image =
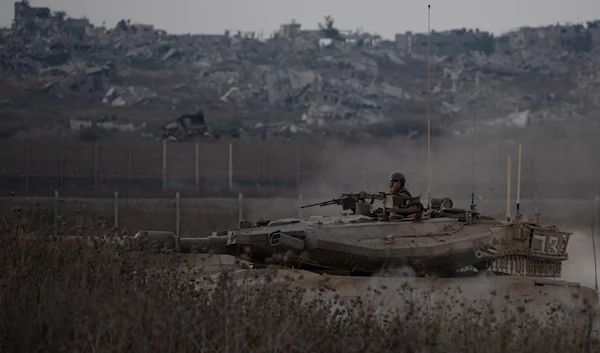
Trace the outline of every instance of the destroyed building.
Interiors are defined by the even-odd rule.
[[[497,38],[496,37],[495,44],[495,52],[506,55],[509,55],[512,50],[510,39],[509,35],[504,35]]]
[[[510,51],[527,50],[533,47],[547,46],[570,51],[580,51],[596,46],[600,43],[600,21],[591,21],[585,26],[581,24],[573,25],[554,25],[536,28],[528,27],[523,27],[518,30],[507,33],[497,38],[493,38],[494,51],[506,54]],[[432,30],[430,37],[428,33],[414,33],[410,31],[395,35],[395,48],[399,51],[421,55],[427,55],[429,47],[432,55],[445,55],[454,56],[477,49],[476,41],[493,37],[487,32],[463,28],[463,29],[440,32]]]
[[[300,34],[301,26],[301,24],[295,22],[295,20],[292,20],[292,22],[287,24],[283,24],[280,26],[279,35],[280,36],[284,38],[291,39],[295,37]]]
[[[395,39],[395,45],[396,49],[407,53],[412,53],[420,55],[427,55],[429,48],[432,55],[437,55],[441,56],[446,55],[453,56],[467,52],[472,49],[474,44],[478,38],[489,36],[488,32],[464,28],[454,30],[439,32],[431,30],[431,36],[427,33],[413,33],[409,30],[403,34],[396,34]]]
[[[208,125],[216,119],[230,120],[234,117],[251,129],[259,123],[263,126],[284,126],[289,133],[325,130],[398,132],[413,136],[423,131],[422,119],[427,110],[427,48],[431,38],[431,69],[432,117],[436,125],[461,130],[461,118],[475,101],[495,125],[503,122],[524,127],[563,119],[578,120],[593,113],[600,104],[600,62],[597,44],[588,54],[577,56],[565,47],[581,33],[589,33],[596,44],[598,23],[566,30],[550,26],[538,29],[525,28],[494,38],[485,31],[463,29],[425,34],[398,34],[393,43],[368,32],[336,30],[336,39],[328,38],[322,29],[304,29],[296,22],[281,25],[276,36],[266,39],[251,32],[227,31],[222,34],[198,34],[174,35],[145,24],[134,24],[124,20],[113,29],[95,28],[85,19],[68,19],[62,13],[31,8],[26,1],[15,4],[15,26],[26,30],[6,30],[0,40],[0,75],[18,77],[19,82],[27,82],[27,89],[52,98],[55,105],[51,108],[72,119],[80,118],[62,113],[74,96],[89,101],[101,116],[112,116],[114,110],[164,109],[159,125],[170,123],[173,116],[204,109]],[[184,140],[188,131],[197,129],[185,119],[169,126],[167,135]],[[478,50],[482,38],[496,50]],[[0,96],[0,102],[10,100]],[[13,93],[10,87],[3,91]]]
[[[65,18],[66,14],[62,12],[53,13],[48,7],[31,7],[28,0],[23,0],[14,4],[14,12],[13,29],[17,31],[21,32],[27,29],[31,30],[35,28],[38,32],[43,29],[42,34],[49,36],[53,35],[60,31],[78,40],[82,40],[87,33],[88,29],[91,25],[88,19],[84,18],[77,19],[71,18]]]
[[[14,28],[18,28],[18,27],[32,19],[49,19],[51,16],[51,10],[46,7],[31,7],[28,0],[23,0],[19,2],[15,2],[14,7],[14,19],[13,24]]]
[[[72,37],[77,39],[82,40],[87,33],[87,29],[90,25],[89,19],[83,18],[81,19],[67,19],[63,22],[63,26],[65,33]]]
[[[592,27],[594,22],[590,22],[586,28],[583,24],[571,25],[553,25],[535,28],[529,27],[523,27],[506,35],[510,38],[510,46],[512,50],[525,50],[532,47],[547,47],[571,51],[588,51],[600,41],[600,29]]]

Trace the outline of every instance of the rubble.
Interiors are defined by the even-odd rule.
[[[56,125],[46,126],[40,128],[24,130],[20,130],[13,135],[13,138],[18,139],[34,139],[48,137],[53,137],[64,138],[74,136],[74,133],[70,130],[64,127]]]
[[[257,123],[254,127],[254,132],[261,135],[260,136],[262,140],[266,140],[267,135],[272,136],[280,136],[289,138],[296,134],[309,134],[313,132],[310,129],[299,125],[294,123],[284,123],[270,123],[272,124]]]
[[[401,50],[392,43],[366,33],[347,35],[347,41],[331,40],[318,31],[292,30],[268,39],[257,38],[254,34],[228,33],[216,35],[172,35],[149,26],[122,21],[112,30],[65,18],[64,14],[21,6],[13,28],[0,31],[0,76],[38,76],[46,81],[39,89],[52,92],[59,98],[67,91],[85,93],[99,104],[112,107],[157,106],[179,109],[183,106],[204,108],[208,118],[214,110],[235,111],[238,117],[278,109],[294,112],[294,121],[278,122],[290,133],[307,132],[326,125],[365,126],[392,119],[425,114],[427,93],[427,58],[422,52]],[[450,55],[436,54],[431,57],[432,113],[450,125],[476,102],[491,126],[501,123],[522,127],[564,120],[582,119],[596,109],[600,102],[600,56],[597,44],[588,52],[572,52],[550,46],[529,46],[516,50],[504,50],[489,54],[472,50]],[[148,79],[146,84],[126,84],[121,74],[131,68],[146,73],[172,70],[186,74],[187,79],[169,88]],[[176,131],[165,135],[180,140],[190,125],[178,120]],[[537,87],[531,83],[542,79],[553,80],[555,87]]]
[[[211,131],[207,126],[204,119],[204,114],[202,109],[195,114],[186,114],[163,125],[161,139],[175,142],[187,140],[196,136],[204,135],[205,136],[211,136]]]
[[[71,131],[78,132],[84,129],[96,128],[108,131],[129,132],[140,132],[146,130],[146,124],[145,122],[136,127],[133,123],[117,123],[107,118],[103,118],[95,121],[72,119],[69,120],[69,124]]]
[[[180,102],[176,99],[160,96],[155,92],[146,87],[141,86],[135,87],[131,86],[125,87],[111,86],[104,96],[102,103],[115,107],[137,105],[176,105]]]

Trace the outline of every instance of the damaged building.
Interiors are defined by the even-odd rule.
[[[32,19],[49,19],[51,16],[51,12],[50,8],[44,7],[31,7],[28,0],[22,0],[22,1],[14,3],[14,13],[13,28],[17,28],[24,24]]]
[[[72,18],[67,18],[64,12],[60,12],[53,13],[50,8],[44,7],[32,7],[28,0],[24,0],[14,3],[14,18],[12,28],[19,32],[26,30],[40,31],[40,29],[45,29],[45,35],[50,36],[60,31],[78,40],[82,40],[87,32],[87,28],[91,26],[89,20],[85,18],[76,19]]]
[[[349,134],[354,131],[389,131],[413,136],[423,128],[419,123],[427,113],[427,47],[431,38],[432,114],[436,126],[461,129],[461,116],[467,113],[475,100],[491,121],[511,121],[527,112],[527,126],[560,120],[560,116],[581,117],[599,106],[600,64],[598,45],[592,46],[588,55],[577,56],[564,48],[582,33],[590,33],[595,44],[600,23],[592,22],[585,27],[527,29],[511,32],[496,38],[484,31],[462,29],[442,32],[432,31],[431,35],[407,33],[396,35],[394,43],[367,32],[340,31],[336,41],[326,37],[321,29],[304,29],[295,21],[281,25],[276,36],[266,39],[251,32],[227,31],[222,34],[198,34],[174,35],[145,24],[134,24],[124,20],[112,29],[96,28],[85,19],[70,19],[44,8],[33,8],[24,0],[15,4],[15,27],[27,30],[6,30],[0,40],[0,76],[17,76],[21,82],[31,78],[28,89],[53,97],[57,111],[68,108],[68,97],[79,97],[90,102],[105,115],[112,116],[114,111],[161,110],[162,133],[166,139],[185,140],[192,136],[205,136],[208,128],[198,114],[184,115],[203,106],[203,114],[239,120],[249,131],[260,122],[271,132],[283,135],[336,129]],[[472,50],[483,40],[496,50]],[[524,83],[524,76],[529,81],[540,82],[535,89]]]
[[[429,47],[432,55],[445,56],[443,55],[454,56],[467,52],[472,49],[478,38],[488,37],[491,35],[487,32],[465,28],[440,32],[431,30],[431,39],[428,33],[413,33],[409,30],[403,34],[396,34],[395,39],[395,46],[397,50],[409,53],[413,53],[419,55],[427,55]]]
[[[573,25],[553,25],[535,28],[529,27],[523,27],[516,31],[511,32],[507,34],[510,44],[511,50],[527,50],[533,47],[545,47],[570,51],[588,51],[600,41],[600,30],[594,26],[595,22],[590,22],[585,26],[581,24]]]
[[[464,28],[440,32],[432,30],[431,37],[426,33],[414,33],[410,31],[395,35],[395,47],[398,51],[426,56],[430,45],[431,54],[441,56],[445,55],[455,56],[483,46],[482,40],[492,39],[494,51],[508,55],[510,51],[529,50],[536,47],[548,47],[572,51],[583,51],[579,49],[590,49],[600,43],[600,21],[590,21],[586,27],[582,24],[572,25],[554,25],[542,27],[524,27],[495,38],[488,32]]]

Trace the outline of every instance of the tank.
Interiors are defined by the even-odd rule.
[[[133,238],[150,242],[154,246],[175,248],[184,253],[196,252],[231,255],[251,263],[253,268],[265,267],[270,264],[319,273],[355,276],[376,276],[401,267],[410,267],[417,276],[455,277],[472,275],[482,271],[490,271],[495,274],[555,278],[561,277],[562,262],[568,259],[567,247],[571,233],[552,226],[543,226],[537,217],[533,220],[524,220],[519,213],[514,220],[500,220],[477,211],[475,205],[468,208],[455,208],[452,200],[448,198],[432,199],[430,208],[424,209],[418,196],[403,200],[388,193],[370,194],[361,192],[342,195],[334,199],[302,207],[321,207],[335,205],[342,208],[340,216],[314,216],[302,219],[296,218],[250,221],[240,219],[238,228],[215,231],[210,236],[201,238],[177,238],[173,232],[138,231]]]
[[[427,210],[422,205],[419,197],[399,201],[397,196],[384,193],[374,194],[361,193],[343,194],[338,198],[302,207],[338,206],[343,210],[339,216],[319,216],[252,221],[240,220],[237,228],[214,231],[209,237],[193,238],[178,238],[173,232],[139,231],[133,236],[137,242],[155,247],[166,247],[181,252],[182,264],[180,270],[191,271],[197,289],[210,290],[223,274],[236,285],[267,287],[273,290],[293,287],[302,290],[302,299],[308,302],[315,299],[337,301],[343,306],[353,302],[364,302],[372,312],[383,317],[390,311],[410,311],[412,304],[434,312],[442,305],[447,312],[461,313],[466,307],[487,313],[493,306],[499,318],[508,311],[520,318],[526,306],[528,313],[553,326],[562,319],[586,322],[588,315],[598,311],[598,291],[561,278],[562,263],[568,259],[567,248],[571,234],[554,226],[542,226],[539,213],[531,220],[522,219],[518,209],[515,219],[501,220],[478,212],[473,202],[469,208],[456,208],[450,198],[432,199]],[[205,253],[234,256],[212,256]]]

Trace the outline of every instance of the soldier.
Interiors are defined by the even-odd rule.
[[[395,172],[390,175],[390,180],[389,184],[390,188],[390,193],[396,196],[404,196],[408,198],[412,197],[409,191],[404,187],[405,183],[405,176],[401,173]]]
[[[403,208],[404,213],[408,210],[411,210],[407,213],[418,219],[423,208],[421,204],[417,200],[412,200],[412,196],[410,192],[405,188],[405,176],[401,173],[395,172],[390,175],[390,180],[389,184],[390,188],[390,193],[395,196],[394,199],[394,207],[399,211]],[[398,213],[392,210],[391,215],[397,214]]]

